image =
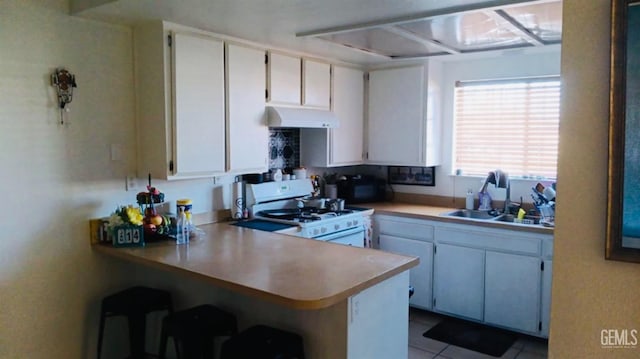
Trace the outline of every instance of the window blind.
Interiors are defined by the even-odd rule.
[[[466,175],[478,175],[485,176],[490,171],[497,169],[505,170],[512,177],[537,178],[556,178],[560,92],[560,78],[555,77],[533,78],[487,81],[457,82],[455,87],[454,134],[454,168]]]

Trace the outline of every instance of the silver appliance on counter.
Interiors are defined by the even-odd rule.
[[[276,231],[278,232],[308,238],[359,247],[364,247],[369,220],[367,216],[374,211],[364,209],[347,207],[341,210],[332,210],[326,207],[326,201],[309,202],[300,199],[307,198],[313,191],[313,186],[310,179],[295,180],[252,184],[247,184],[247,205],[250,209],[251,219],[287,224],[291,227]],[[308,206],[307,203],[316,203],[316,206]]]

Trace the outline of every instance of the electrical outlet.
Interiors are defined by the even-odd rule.
[[[137,178],[133,175],[129,175],[126,177],[125,186],[125,190],[128,191],[133,191],[138,189],[138,183]]]

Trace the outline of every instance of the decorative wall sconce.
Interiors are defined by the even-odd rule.
[[[75,75],[71,74],[70,72],[63,68],[58,68],[51,76],[51,80],[52,84],[56,89],[57,93],[60,112],[60,124],[64,124],[64,112],[68,112],[70,110],[67,106],[72,100],[73,92],[73,88],[77,87],[75,80]]]

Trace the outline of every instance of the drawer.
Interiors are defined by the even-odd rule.
[[[515,235],[508,235],[508,236],[464,229],[452,228],[438,228],[435,234],[437,242],[442,243],[447,243],[482,249],[504,251],[523,254],[539,256],[541,253],[541,240],[533,238],[519,237]]]
[[[376,218],[377,226],[380,234],[386,234],[401,237],[427,241],[432,241],[434,237],[434,226],[411,220],[393,220]]]

